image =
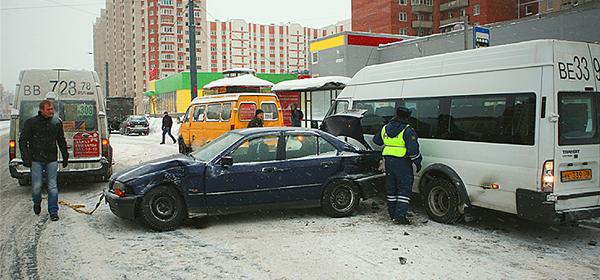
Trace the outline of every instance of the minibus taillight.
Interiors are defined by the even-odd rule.
[[[102,146],[102,156],[106,158],[108,158],[109,154],[109,143],[108,139],[103,139],[101,140]]]
[[[553,160],[549,160],[545,162],[543,166],[542,179],[541,191],[544,192],[553,192],[555,178],[554,177],[554,162]]]
[[[16,157],[16,140],[9,140],[9,162]]]

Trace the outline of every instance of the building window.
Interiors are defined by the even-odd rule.
[[[399,5],[407,5],[407,0],[399,0]]]
[[[400,12],[399,15],[399,21],[406,22],[407,20],[407,14],[403,12]]]
[[[313,52],[311,56],[312,60],[312,64],[317,64],[319,61],[319,53],[317,52]]]
[[[460,12],[460,16],[462,17],[466,16],[466,9],[461,9]]]
[[[161,4],[164,5],[172,5],[172,0],[161,0]]]
[[[399,35],[407,35],[407,30],[404,28],[400,28],[399,31]]]
[[[476,16],[480,14],[480,4],[475,4],[473,8],[473,15]]]
[[[533,14],[532,10],[532,6],[530,5],[526,5],[525,8],[525,15],[531,15]]]
[[[547,0],[547,11],[552,11],[553,9],[554,4],[554,0]]]

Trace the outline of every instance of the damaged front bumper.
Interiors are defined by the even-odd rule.
[[[121,218],[131,220],[135,219],[135,215],[137,203],[137,201],[140,196],[134,195],[130,196],[120,197],[113,193],[108,190],[105,190],[104,193],[106,201],[107,202],[112,213]]]

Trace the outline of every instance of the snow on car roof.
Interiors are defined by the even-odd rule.
[[[202,88],[209,89],[219,87],[243,86],[258,87],[272,87],[274,84],[268,81],[259,78],[252,75],[246,74],[248,75],[237,76],[239,77],[226,78],[220,79],[207,84]]]
[[[303,79],[284,81],[277,84],[273,86],[272,91],[276,92],[281,91],[294,91],[317,90],[323,88],[327,86],[339,87],[343,87],[349,83],[351,79],[347,77],[339,76],[328,76],[324,77],[319,77],[315,78]]]
[[[240,96],[269,96],[276,97],[276,95],[272,93],[234,93],[230,94],[224,94],[210,95],[197,97],[190,103],[195,104],[197,104],[213,102],[217,102],[234,101],[238,100]]]

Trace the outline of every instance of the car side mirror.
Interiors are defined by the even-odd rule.
[[[233,163],[233,158],[230,156],[224,156],[219,160],[219,164],[222,166],[232,166],[234,162]]]

